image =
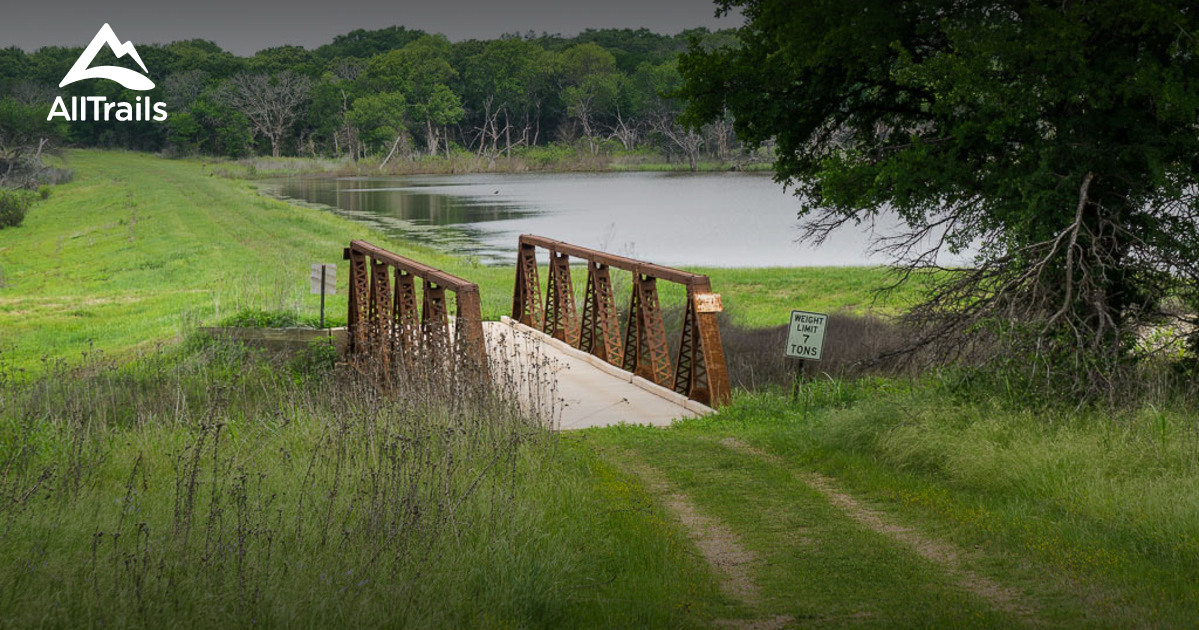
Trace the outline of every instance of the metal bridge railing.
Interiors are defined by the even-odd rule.
[[[486,367],[486,361],[479,290],[477,285],[437,269],[398,255],[361,240],[354,240],[343,252],[343,257],[350,262],[347,356],[352,360],[371,359],[375,368],[388,375],[397,361],[435,363],[453,360],[474,362],[478,367]],[[451,336],[446,290],[456,293],[454,330]],[[418,306],[416,279],[422,280],[421,300]]]
[[[534,235],[522,235],[519,240],[512,318],[626,370],[702,403],[715,406],[727,403],[730,396],[730,385],[717,320],[719,297],[712,295],[709,277],[590,249]],[[672,363],[657,290],[658,279],[686,286],[687,302],[677,356]],[[610,271],[610,267],[632,272],[633,286],[625,332],[622,339]],[[583,312],[579,315],[576,307],[570,267],[570,256],[586,260],[588,270]],[[536,254],[538,246],[549,251],[548,281],[543,306]]]

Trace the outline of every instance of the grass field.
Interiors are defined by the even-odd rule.
[[[488,318],[507,313],[513,269],[481,266],[381,236],[336,216],[263,198],[251,182],[210,175],[212,167],[129,152],[68,152],[75,179],[32,208],[24,226],[0,235],[0,627],[668,627],[672,628],[909,627],[1192,627],[1199,616],[1199,425],[1193,407],[1165,400],[1127,401],[1122,407],[1068,407],[947,369],[912,378],[815,376],[792,398],[782,390],[740,391],[721,413],[662,429],[622,426],[554,436],[482,389],[421,390],[398,402],[356,385],[352,377],[307,364],[265,364],[241,349],[197,341],[191,329],[250,309],[315,316],[317,298],[306,293],[309,263],[336,262],[349,239],[364,238],[480,283]],[[775,327],[790,309],[895,312],[917,296],[914,287],[879,306],[871,290],[887,279],[885,269],[707,269],[736,326]],[[344,293],[329,303],[333,314],[345,311]]]

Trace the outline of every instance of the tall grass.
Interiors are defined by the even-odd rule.
[[[554,401],[531,398],[540,363],[489,366],[494,385],[467,370],[402,369],[390,380],[363,378],[374,366],[335,367],[318,351],[287,364],[270,364],[242,345],[197,339],[120,363],[93,351],[80,360],[52,361],[32,372],[0,367],[0,627],[620,627],[705,626],[723,600],[708,570],[634,482],[581,443],[564,440],[547,430],[557,412]]]
[[[415,623],[444,616],[444,603],[435,599],[473,563],[487,563],[499,547],[527,533],[517,493],[529,471],[553,459],[553,437],[498,390],[465,380],[449,382],[417,374],[401,376],[394,395],[381,395],[377,384],[350,372],[295,373],[260,364],[240,346],[214,345],[179,356],[154,355],[122,367],[95,356],[70,369],[51,366],[43,377],[24,381],[7,372],[0,382],[0,550],[3,566],[1,611],[6,624],[125,626],[313,625],[389,620]],[[473,584],[484,592],[500,584]]]

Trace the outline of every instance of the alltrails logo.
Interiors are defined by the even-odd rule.
[[[144,91],[153,89],[155,85],[147,76],[130,69],[114,66],[102,66],[90,67],[96,56],[106,44],[117,58],[129,55],[144,72],[148,71],[132,42],[121,43],[110,25],[105,23],[63,79],[60,88],[84,79],[106,79],[114,81],[131,90]],[[150,98],[138,96],[134,103],[124,102],[109,102],[106,96],[71,97],[69,108],[62,96],[57,96],[46,120],[62,117],[65,121],[165,121],[168,116],[163,102],[152,103]]]

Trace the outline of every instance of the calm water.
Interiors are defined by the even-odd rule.
[[[517,235],[530,233],[669,265],[745,267],[876,264],[884,259],[868,255],[869,233],[850,227],[830,237],[820,249],[796,242],[798,201],[767,175],[739,173],[694,174],[658,173],[605,173],[601,174],[501,174],[369,178],[295,177],[272,182],[266,192],[320,206],[379,228],[398,238],[412,239],[491,262],[513,261]]]

